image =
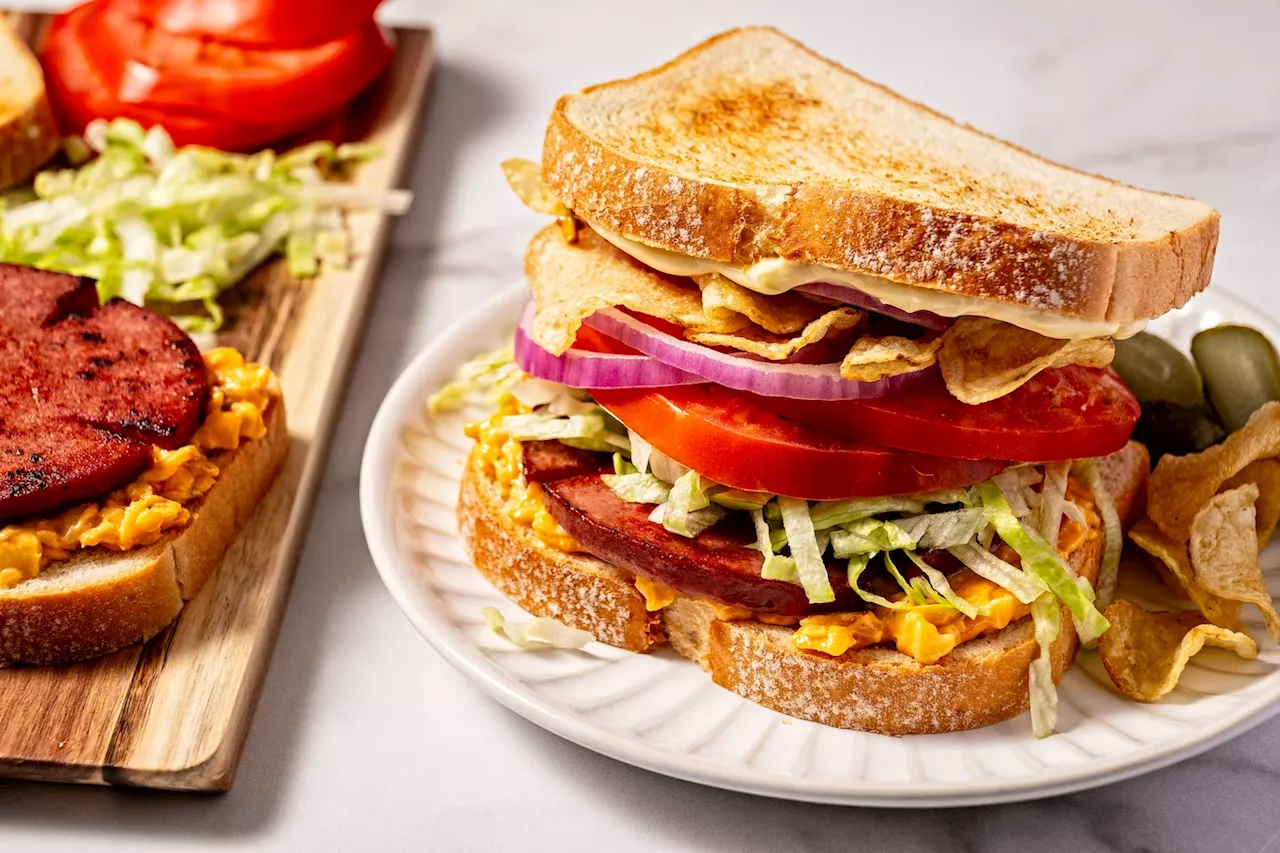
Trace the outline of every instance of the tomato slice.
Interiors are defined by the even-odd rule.
[[[292,47],[319,43],[339,38],[371,20],[381,0],[106,0],[114,7],[158,30],[177,35],[214,38],[224,43],[267,48]]]
[[[781,417],[758,398],[712,384],[655,389],[595,389],[592,396],[612,414],[663,453],[719,483],[737,488],[816,500],[893,495],[937,489],[965,487],[984,480],[1010,465],[993,459],[971,460],[946,458],[925,453],[900,451],[820,431]]]
[[[289,49],[254,49],[156,30],[109,3],[93,3],[82,25],[84,51],[120,102],[159,112],[195,112],[243,125],[298,126],[311,124],[349,101],[385,72],[393,53],[380,27],[371,20],[334,40],[306,47]]]
[[[781,415],[834,434],[902,449],[970,459],[986,458],[994,455],[1021,462],[1037,462],[1102,456],[1121,449],[1130,438],[1141,412],[1137,399],[1113,372],[1075,366],[1045,371],[1009,395],[981,405],[965,405],[948,393],[941,380],[906,392],[875,399],[830,402],[770,399],[768,405]]]
[[[41,60],[50,97],[64,132],[78,133],[94,118],[130,117],[146,126],[163,125],[178,145],[199,144],[229,150],[255,150],[286,137],[325,135],[338,127],[330,116],[314,128],[300,128],[296,122],[248,124],[199,112],[196,108],[160,110],[134,103],[125,103],[117,97],[118,81],[108,79],[90,58],[86,45],[102,36],[83,26],[93,9],[93,5],[82,5],[57,16],[52,21],[41,48]]]

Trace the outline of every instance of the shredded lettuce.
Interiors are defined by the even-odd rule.
[[[436,413],[458,409],[470,401],[492,406],[500,404],[513,387],[523,379],[524,374],[514,362],[512,347],[508,346],[489,352],[480,354],[463,365],[454,379],[428,398],[428,406],[431,412]]]
[[[658,450],[650,447],[650,453],[647,461],[651,472],[665,481],[673,483],[690,473],[692,469],[680,463]]]
[[[968,507],[962,509],[904,517],[892,523],[912,539],[915,547],[924,550],[949,548],[953,546],[972,542],[987,523],[982,508]]]
[[[650,474],[644,473],[621,473],[619,474],[605,474],[600,478],[623,500],[631,503],[654,504],[661,504],[668,500],[672,487]]]
[[[73,168],[42,171],[34,180],[35,198],[10,205],[0,216],[0,260],[94,277],[102,298],[118,297],[168,308],[180,325],[192,332],[213,332],[223,321],[215,299],[273,253],[284,251],[290,275],[306,278],[317,273],[321,259],[334,264],[350,255],[333,251],[334,234],[346,234],[342,210],[365,207],[399,214],[411,198],[405,190],[382,191],[332,182],[375,150],[316,142],[277,157],[271,150],[247,155],[191,146],[177,148],[160,126],[146,131],[133,120],[91,121],[81,142],[69,147]]]
[[[1122,528],[1113,497],[1104,486],[1095,459],[1085,459],[1075,463],[1092,495],[1104,525],[1105,541],[1104,552],[1099,573],[1096,599],[1098,607],[1103,609],[1111,603],[1117,586],[1119,566],[1123,544]]]
[[[707,490],[712,484],[696,472],[690,471],[680,477],[671,485],[667,499],[655,511],[655,515],[660,513],[662,525],[669,531],[691,539],[722,518],[727,512],[721,507],[711,505]]]
[[[578,415],[562,417],[539,413],[511,415],[502,419],[502,429],[513,439],[520,441],[528,441],[595,438],[604,432],[604,421],[599,415]]]
[[[525,376],[511,386],[510,391],[512,397],[531,410],[548,404],[570,391],[567,387],[550,381],[529,376]]]
[[[815,529],[825,529],[845,525],[851,522],[889,512],[903,512],[918,513],[924,510],[925,501],[911,495],[885,497],[865,498],[818,502],[812,509],[811,514],[812,522]]]
[[[638,435],[635,431],[628,429],[628,434],[631,445],[631,460],[640,473],[650,471],[650,458],[653,451],[652,445]]]
[[[729,509],[740,510],[761,510],[764,506],[773,496],[767,493],[748,491],[730,488],[716,489],[710,496],[712,501]]]
[[[867,554],[856,554],[849,558],[847,566],[848,582],[852,590],[866,602],[890,609],[899,610],[908,609],[916,605],[910,600],[893,601],[862,589],[859,584],[860,577],[868,567],[873,555]]]
[[[800,579],[795,560],[786,556],[775,554],[770,544],[770,529],[760,508],[748,509],[758,538],[754,546],[765,556],[760,574],[764,579],[780,580],[799,585]]]
[[[1018,553],[1025,570],[1040,577],[1052,592],[1072,613],[1082,643],[1092,642],[1109,627],[1109,623],[1077,583],[1075,575],[1060,554],[1045,542],[1036,531],[1023,525],[1014,515],[1002,491],[992,483],[984,483],[976,487],[988,519],[1003,540]]]
[[[873,554],[884,551],[916,548],[916,540],[894,522],[877,520],[872,518],[862,518],[849,523],[842,528],[833,529],[830,534],[834,556],[839,559],[845,559],[857,554]]]
[[[777,500],[790,547],[791,557],[795,562],[799,579],[810,603],[826,603],[834,601],[834,594],[816,538],[808,502],[802,499],[779,496]]]
[[[649,516],[649,520],[655,523],[662,524],[667,530],[689,538],[695,538],[703,532],[718,523],[727,514],[727,510],[718,506],[710,506],[683,514],[672,525],[667,523],[669,503],[663,503],[656,506]]]
[[[945,574],[927,563],[912,551],[908,550],[906,554],[915,565],[926,577],[929,585],[943,600],[947,604],[953,607],[965,616],[974,619],[978,614],[977,608],[953,590]]]
[[[890,552],[886,551],[883,555],[883,563],[890,576],[895,580],[906,595],[910,602],[919,605],[927,603],[927,599],[918,586],[911,583],[903,576],[893,561]]]
[[[1001,492],[1015,517],[1021,519],[1029,517],[1032,512],[1032,508],[1025,499],[1022,489],[1023,484],[1020,475],[1020,469],[1014,469],[1006,470],[995,475],[991,481]]]
[[[1048,590],[1047,586],[1038,576],[1027,573],[998,557],[985,548],[969,544],[961,544],[947,549],[962,563],[976,574],[994,583],[1012,593],[1021,603],[1030,604]]]
[[[614,473],[618,475],[624,475],[642,473],[620,452],[614,452],[612,459]]]
[[[1035,637],[1039,646],[1040,654],[1031,662],[1029,678],[1030,708],[1034,735],[1039,738],[1047,737],[1053,733],[1057,720],[1057,692],[1052,676],[1052,645],[1060,632],[1060,617],[1058,603],[1053,594],[1047,593],[1033,601],[1031,608]]]
[[[1045,465],[1045,477],[1040,495],[1041,499],[1038,516],[1038,525],[1041,536],[1049,546],[1056,549],[1060,531],[1063,511],[1062,507],[1067,487],[1070,468],[1070,462],[1052,462]]]
[[[536,617],[524,622],[510,622],[494,607],[484,607],[481,611],[492,631],[506,637],[523,650],[556,649],[581,649],[592,640],[592,635],[584,630],[573,628],[548,617]]]

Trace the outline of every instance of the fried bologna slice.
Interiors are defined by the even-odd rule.
[[[487,476],[473,452],[464,471],[458,513],[462,534],[474,563],[497,588],[530,613],[552,617],[593,634],[601,642],[644,653],[667,641],[680,654],[704,666],[715,682],[755,702],[794,716],[834,726],[891,734],[944,732],[984,726],[1018,715],[1028,707],[1027,669],[1037,650],[1029,617],[1022,619],[999,633],[967,643],[937,664],[924,665],[887,647],[864,649],[836,658],[800,651],[790,643],[791,629],[749,621],[716,620],[708,604],[682,596],[662,611],[649,614],[630,574],[586,554],[567,554],[542,544],[529,528],[507,519],[496,482]],[[1127,517],[1145,482],[1150,463],[1144,446],[1133,442],[1100,464],[1100,471],[1123,517]],[[1096,528],[1070,561],[1080,574],[1096,580],[1103,544],[1103,532]],[[1054,647],[1054,677],[1059,679],[1078,648],[1072,621],[1064,612],[1063,629]]]
[[[222,471],[213,487],[193,505],[190,525],[150,546],[122,552],[99,547],[82,550],[69,559],[48,565],[34,578],[0,591],[0,666],[21,663],[47,664],[92,658],[150,638],[172,623],[185,603],[198,593],[270,487],[288,451],[288,435],[284,407],[278,398],[266,412],[267,432],[262,438],[211,456]]]

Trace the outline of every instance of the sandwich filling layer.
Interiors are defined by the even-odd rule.
[[[821,547],[864,567],[879,559],[861,579],[852,573],[849,585],[832,573],[837,588],[831,600],[781,612],[754,608],[712,597],[694,580],[691,588],[662,582],[641,572],[664,561],[678,566],[686,556],[675,550],[662,559],[662,542],[671,542],[672,525],[663,525],[662,506],[673,512],[670,493],[680,487],[634,469],[635,447],[615,454],[569,448],[565,459],[551,462],[532,461],[549,453],[538,446],[557,442],[518,438],[537,414],[512,395],[489,418],[467,424],[466,433],[477,442],[474,452],[499,489],[507,518],[528,528],[544,545],[565,552],[586,552],[635,574],[635,585],[650,612],[662,610],[683,594],[704,601],[722,621],[752,620],[796,628],[791,641],[798,649],[833,656],[875,645],[889,645],[923,665],[936,663],[964,642],[999,631],[1031,613],[1031,606],[1015,593],[966,566],[940,545],[965,538],[964,548],[981,547],[995,561],[1018,573],[1023,567],[1019,553],[990,530],[977,531],[979,515],[966,493],[887,497],[880,504],[901,507],[869,515],[854,511],[848,523],[821,530]],[[623,536],[659,543],[643,556],[644,565],[618,565],[612,545],[589,538],[579,541],[557,521],[557,504],[585,493],[580,482],[590,476],[610,485],[595,487],[595,493],[612,492],[623,501],[641,504],[652,530],[636,535],[633,523],[616,524]],[[1065,491],[1053,498],[1043,467],[1023,467],[1000,477],[1028,518],[1032,504],[1058,501],[1056,552],[1064,561],[1103,525],[1093,494],[1074,474],[1062,479]],[[714,493],[705,508],[690,510],[682,526],[694,544],[707,531],[732,539],[733,516],[759,513],[772,497],[707,485],[706,491]],[[772,538],[741,542],[741,550],[758,549],[768,554],[745,583],[799,583],[793,558],[776,553],[786,525],[768,526]],[[941,512],[922,529],[917,524],[922,497],[937,510],[964,503],[964,509]],[[673,461],[650,449],[646,470],[670,470]],[[959,513],[975,528],[973,534],[959,533],[945,515]],[[922,574],[925,563],[941,567],[942,580]],[[903,532],[929,528],[934,530],[910,542]],[[707,551],[708,563],[723,559],[727,550]],[[578,500],[576,509],[592,514],[591,500]],[[569,440],[588,444],[602,440],[598,435]],[[821,514],[823,507],[817,503],[809,515]],[[558,483],[579,483],[567,489]]]
[[[1004,302],[905,284],[883,277],[775,258],[767,258],[748,265],[738,265],[696,257],[645,245],[589,222],[590,228],[617,248],[647,266],[666,274],[683,277],[718,274],[741,286],[766,296],[783,294],[806,284],[833,283],[851,286],[880,301],[906,312],[928,312],[945,317],[979,316],[1001,321],[1051,338],[1077,340],[1101,337],[1128,338],[1142,330],[1147,321],[1117,322],[1083,320],[1020,303]]]
[[[0,588],[11,587],[35,576],[50,562],[67,559],[78,549],[99,546],[123,552],[155,543],[166,533],[186,527],[191,521],[191,505],[211,488],[220,474],[215,455],[266,435],[265,414],[280,394],[270,368],[249,362],[236,350],[224,347],[211,350],[202,356],[211,382],[203,420],[188,444],[170,451],[153,445],[150,465],[135,480],[100,499],[76,505],[52,517],[29,519],[0,528]]]

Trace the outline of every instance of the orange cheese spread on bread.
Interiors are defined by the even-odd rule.
[[[243,440],[257,440],[267,433],[263,414],[278,393],[270,368],[247,362],[234,348],[216,348],[203,355],[211,384],[204,420],[188,444],[172,451],[153,446],[151,465],[132,482],[98,501],[81,504],[50,518],[32,519],[0,528],[0,588],[7,588],[35,576],[46,563],[67,558],[77,549],[100,546],[122,551],[153,544],[166,532],[187,526],[192,516],[187,506],[210,489],[220,472],[206,452],[236,449]]]
[[[493,476],[503,494],[505,514],[518,523],[529,526],[538,539],[550,547],[567,552],[580,551],[579,546],[548,512],[542,499],[541,488],[537,483],[526,483],[523,471],[523,454],[520,442],[509,437],[501,427],[501,421],[508,416],[530,411],[513,398],[509,398],[493,415],[483,421],[466,423],[464,433],[477,442],[481,461],[486,471]]]

